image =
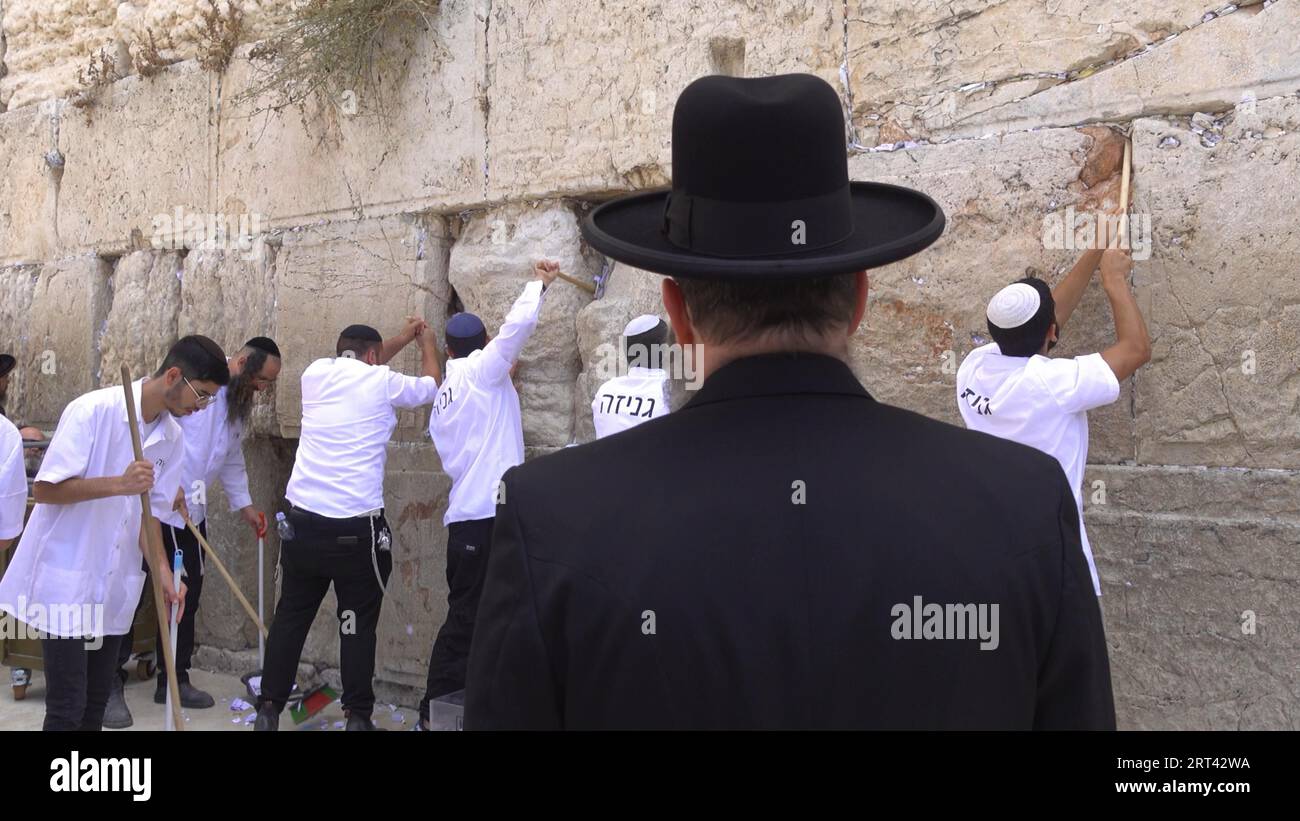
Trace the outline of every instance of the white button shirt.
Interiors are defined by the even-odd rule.
[[[505,471],[524,461],[520,403],[509,372],[537,324],[543,293],[542,281],[531,281],[509,311],[498,334],[483,348],[467,356],[448,359],[446,376],[439,390],[430,419],[429,432],[452,484],[444,524],[494,517],[498,482]]]
[[[1074,358],[1024,357],[1005,357],[995,342],[973,350],[962,363],[957,374],[958,406],[967,427],[1037,448],[1057,459],[1070,482],[1079,512],[1081,541],[1097,595],[1102,594],[1091,547],[1083,522],[1082,487],[1089,443],[1087,410],[1115,402],[1121,389],[1114,373],[1099,353]]]
[[[243,424],[237,421],[230,423],[227,404],[228,390],[223,386],[207,407],[178,420],[184,436],[185,447],[181,475],[181,484],[190,518],[196,527],[206,519],[206,495],[214,481],[220,481],[226,493],[232,512],[252,504],[242,448]],[[162,521],[178,529],[185,529],[185,522],[178,511],[169,511],[168,516],[159,516]]]
[[[107,497],[63,505],[37,503],[0,586],[0,609],[39,630],[62,637],[120,635],[130,630],[145,578],[139,543],[141,519],[140,497],[136,495]],[[123,388],[117,386],[94,391],[77,398],[65,408],[35,480],[55,484],[70,478],[119,477],[134,458]],[[144,459],[154,463],[154,484],[148,496],[155,516],[168,514],[179,486],[183,451],[182,431],[176,419],[164,409],[146,437],[142,434]],[[139,421],[145,427],[139,409],[141,380],[132,383]]]
[[[599,388],[591,405],[596,436],[600,438],[632,428],[648,419],[659,417],[668,414],[667,377],[666,370],[655,368],[631,367],[626,375],[615,377],[607,381]]]
[[[302,373],[302,424],[295,461],[285,496],[296,507],[330,518],[351,518],[383,508],[383,483],[388,443],[397,421],[395,408],[414,408],[432,402],[438,390],[437,382],[429,376],[414,377],[395,372],[385,365],[372,366],[351,357],[319,358]]]
[[[6,418],[0,415],[0,540],[16,538],[22,532],[27,495],[27,487],[21,436],[17,428]]]

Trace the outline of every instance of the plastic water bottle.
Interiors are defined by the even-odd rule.
[[[276,529],[279,536],[282,541],[288,541],[294,539],[294,529],[291,523],[287,519],[283,512],[276,512]]]

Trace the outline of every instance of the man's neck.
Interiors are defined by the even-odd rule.
[[[146,377],[141,388],[141,399],[140,408],[142,421],[148,424],[152,424],[165,409],[163,394],[165,386],[161,380],[157,380]]]
[[[848,362],[848,337],[839,337],[832,340],[820,340],[815,343],[792,343],[789,339],[771,340],[763,340],[732,345],[719,345],[701,342],[698,347],[699,355],[696,364],[699,373],[697,378],[702,381],[730,362],[747,357],[775,353],[802,353],[828,356]]]

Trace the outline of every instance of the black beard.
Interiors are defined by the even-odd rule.
[[[252,380],[241,373],[231,377],[226,391],[227,411],[228,421],[233,422],[246,423],[250,415],[256,393]]]

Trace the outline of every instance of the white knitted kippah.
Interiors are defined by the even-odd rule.
[[[650,314],[638,316],[631,320],[625,327],[623,335],[626,337],[632,337],[648,331],[656,327],[660,322],[660,317]]]
[[[994,326],[1004,329],[1011,329],[1021,326],[1035,315],[1041,306],[1041,298],[1039,293],[1033,286],[1023,283],[1015,283],[1004,288],[995,295],[987,307],[986,316]]]

